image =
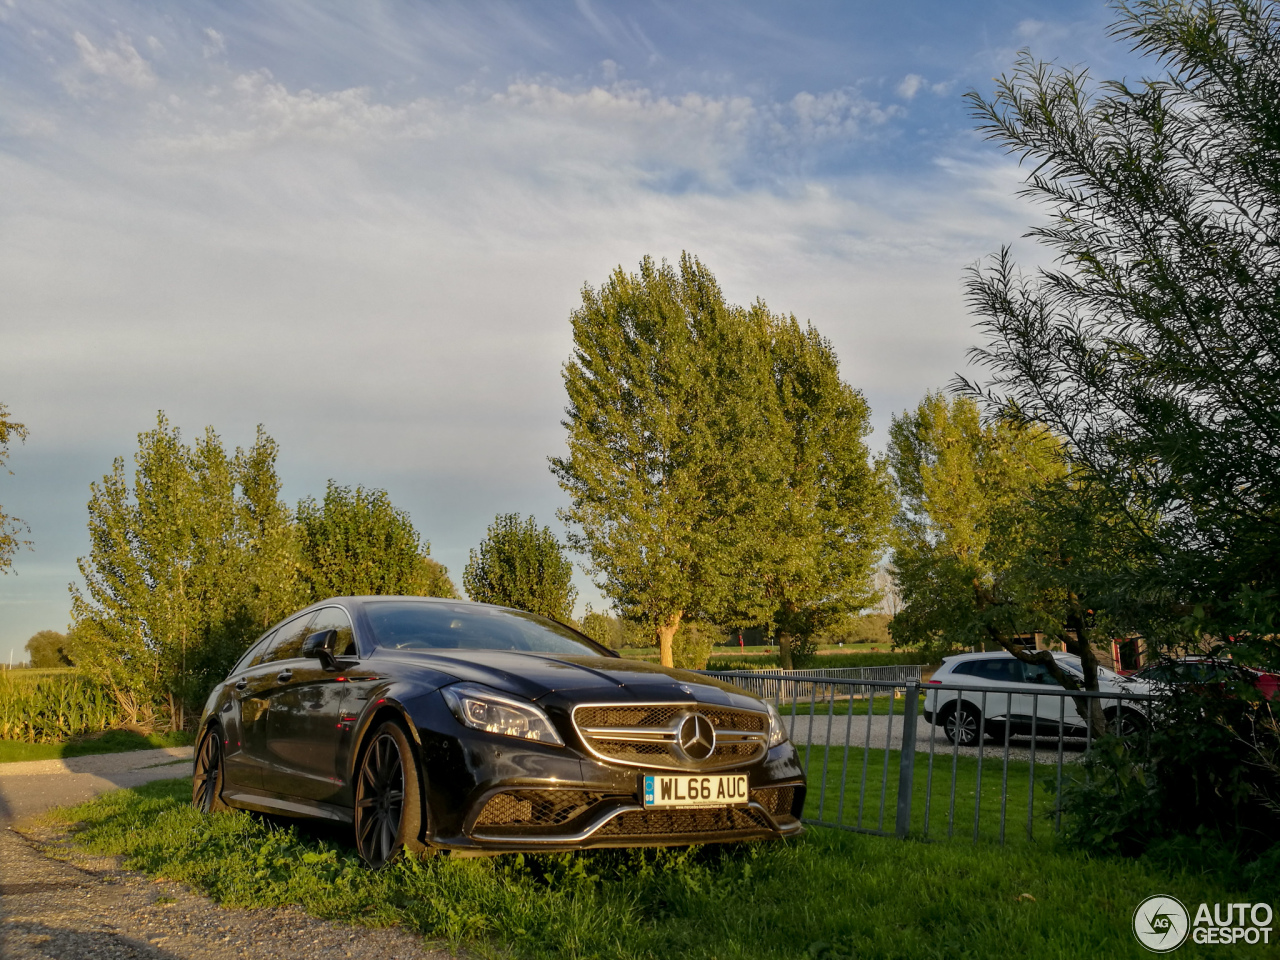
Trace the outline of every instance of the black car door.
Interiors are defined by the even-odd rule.
[[[348,686],[341,671],[326,670],[318,659],[304,659],[299,657],[281,665],[290,674],[272,692],[267,725],[267,740],[271,762],[264,770],[264,787],[269,793],[315,801],[333,801],[344,786],[336,760],[339,741],[344,731],[341,722],[341,708]],[[332,629],[337,634],[331,650],[337,658],[356,655],[352,625],[348,614],[340,607],[326,607],[319,610],[305,632],[309,636]]]
[[[234,781],[254,790],[265,787],[264,771],[271,766],[272,758],[268,748],[268,730],[269,710],[273,694],[289,679],[289,670],[294,658],[299,655],[308,624],[314,619],[314,612],[309,612],[287,622],[279,628],[263,651],[233,684],[240,717],[236,777]]]
[[[237,787],[255,790],[261,787],[260,769],[258,765],[249,761],[244,745],[246,729],[251,729],[265,710],[265,701],[256,700],[249,692],[251,674],[262,661],[274,641],[275,633],[271,632],[258,641],[244,656],[232,671],[225,682],[231,686],[230,695],[224,705],[220,718],[225,736],[224,773],[226,784],[233,789]]]

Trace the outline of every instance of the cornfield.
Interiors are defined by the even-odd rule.
[[[119,726],[121,719],[120,707],[109,691],[72,671],[54,671],[21,670],[0,672],[0,739],[37,743],[58,742],[81,734],[98,732]]]

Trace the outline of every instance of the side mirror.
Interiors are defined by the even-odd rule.
[[[337,636],[337,631],[331,629],[314,633],[307,637],[303,644],[301,653],[304,658],[314,658],[320,660],[323,668],[330,671],[338,669],[338,664],[333,652],[333,645]]]

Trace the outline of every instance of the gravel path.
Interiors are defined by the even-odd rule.
[[[402,930],[353,927],[315,919],[295,909],[231,909],[222,907],[174,882],[160,881],[121,868],[116,859],[92,857],[75,850],[62,832],[29,818],[52,807],[81,801],[108,790],[189,774],[191,748],[174,749],[0,765],[0,955],[7,960],[331,960],[446,960],[449,954],[424,949],[419,938]]]
[[[135,786],[154,780],[188,775],[191,767],[192,747],[177,747],[60,759],[0,764],[0,824],[20,820],[54,807],[80,803],[108,790]]]

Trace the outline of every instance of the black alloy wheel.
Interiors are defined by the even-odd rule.
[[[944,721],[944,731],[948,740],[961,746],[968,746],[975,745],[979,739],[980,715],[976,709],[966,703],[963,703],[948,713]]]
[[[364,862],[376,870],[393,861],[405,849],[417,851],[423,849],[418,839],[422,818],[418,770],[408,738],[400,724],[390,720],[380,725],[366,743],[356,779],[354,821],[357,850]]]
[[[212,724],[206,731],[198,746],[193,763],[193,785],[192,804],[203,813],[219,812],[228,809],[221,796],[223,785],[223,741],[220,728]]]

